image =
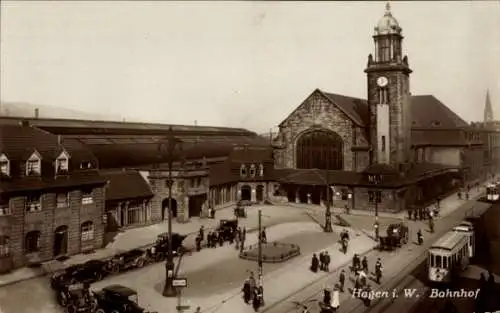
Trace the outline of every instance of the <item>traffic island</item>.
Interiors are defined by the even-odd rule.
[[[268,243],[262,244],[262,261],[266,263],[279,263],[284,262],[296,256],[300,255],[300,248],[298,245],[285,243],[275,242]],[[239,256],[242,259],[253,261],[258,261],[259,257],[259,248],[258,244],[248,246]]]

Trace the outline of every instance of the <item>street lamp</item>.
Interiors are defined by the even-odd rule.
[[[381,196],[377,187],[375,187],[374,195],[375,209],[375,220],[374,224],[375,236],[378,240],[379,235],[379,231],[378,212],[378,204],[381,200]],[[374,174],[369,176],[369,182],[376,186],[381,182],[382,178],[382,174]]]
[[[327,232],[333,232],[333,230],[331,218],[332,212],[331,214],[330,199],[330,195],[329,176],[330,173],[327,168],[326,173],[326,198],[327,196],[326,202],[325,221],[324,231]]]
[[[168,136],[165,141],[160,142],[159,147],[160,153],[163,153],[166,148],[166,153],[168,165],[168,182],[167,180],[168,194],[168,249],[166,265],[166,275],[165,284],[163,292],[163,296],[168,297],[174,297],[178,294],[173,286],[174,274],[174,269],[172,245],[172,187],[173,183],[172,174],[172,170],[174,158],[174,153],[177,146],[181,147],[180,146],[181,141],[173,136],[173,130],[171,125],[168,130]]]

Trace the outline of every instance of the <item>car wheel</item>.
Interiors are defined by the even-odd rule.
[[[137,268],[142,268],[145,264],[144,265],[144,260],[142,259],[140,260],[138,260],[137,265],[136,264]]]
[[[121,313],[117,310],[112,310],[111,313]]]
[[[78,311],[76,307],[74,305],[70,305],[72,306],[68,306],[66,309],[66,312],[69,313],[76,313]]]
[[[58,300],[59,304],[63,307],[66,307],[67,305],[67,301],[66,296],[62,291],[59,295]]]

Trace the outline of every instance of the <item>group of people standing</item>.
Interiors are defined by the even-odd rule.
[[[243,294],[243,299],[246,304],[252,304],[253,309],[257,312],[259,307],[263,305],[263,290],[262,286],[258,286],[253,272],[251,271],[249,276],[244,282],[242,290]]]
[[[310,269],[313,272],[317,274],[318,270],[328,272],[329,270],[329,265],[331,261],[331,258],[327,250],[319,254],[319,259],[315,252],[312,257]]]
[[[236,249],[239,249],[241,252],[244,248],[244,244],[246,239],[246,228],[239,227],[236,229],[227,233],[222,229],[211,231],[209,231],[206,237],[206,246],[209,248],[216,248],[218,245],[222,247],[227,239],[232,245],[236,241]],[[202,249],[205,238],[205,230],[203,225],[201,225],[198,234],[195,240],[196,244],[196,250],[199,251]]]

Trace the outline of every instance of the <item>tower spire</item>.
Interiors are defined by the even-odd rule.
[[[493,120],[493,112],[490,99],[489,90],[487,88],[485,105],[484,112],[484,122],[487,123],[492,122]]]
[[[387,1],[386,5],[386,9],[385,16],[387,16],[391,15],[391,6],[389,1]]]

